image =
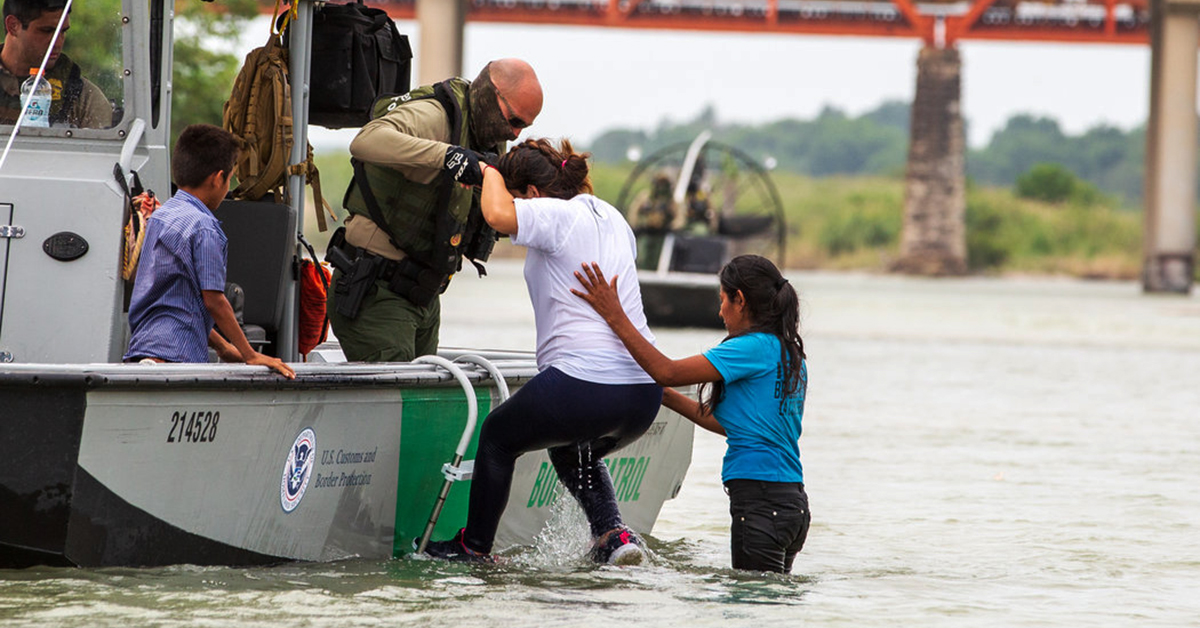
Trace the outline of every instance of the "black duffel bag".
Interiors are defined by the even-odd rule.
[[[371,106],[379,96],[406,93],[410,88],[412,51],[407,36],[399,33],[394,23],[384,10],[370,7],[360,1],[347,4],[324,3],[314,10],[312,36],[309,123],[332,129],[361,126],[369,120]]]

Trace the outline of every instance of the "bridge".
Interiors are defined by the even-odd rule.
[[[462,31],[465,22],[518,23],[612,28],[912,38],[921,40],[906,178],[905,220],[897,271],[931,275],[966,273],[965,202],[965,143],[960,105],[962,63],[955,44],[964,40],[1126,44],[1151,46],[1151,89],[1147,139],[1143,287],[1145,291],[1187,293],[1191,290],[1196,245],[1197,115],[1197,50],[1200,45],[1200,0],[583,0],[374,0],[395,19],[416,19],[420,26],[419,75],[425,79],[462,74]]]
[[[477,22],[546,24],[640,29],[713,31],[821,35],[842,35],[917,38],[933,44],[940,39],[950,45],[959,40],[1043,41],[1147,44],[1150,16],[1148,0],[1094,0],[1039,2],[1019,0],[935,0],[927,3],[902,0],[475,0],[463,6],[467,20]],[[397,19],[416,19],[419,0],[382,0],[376,4]]]

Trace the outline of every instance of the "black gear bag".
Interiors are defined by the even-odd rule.
[[[412,52],[407,36],[399,33],[394,23],[384,10],[370,7],[360,1],[347,4],[323,3],[314,10],[312,36],[309,123],[332,129],[361,126],[369,121],[372,104],[382,95],[408,93],[410,86]]]

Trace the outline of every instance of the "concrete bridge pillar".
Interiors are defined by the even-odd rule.
[[[461,76],[463,69],[463,35],[467,7],[466,0],[416,0],[416,14],[420,30],[419,54],[416,80],[422,85],[428,85],[448,78]]]
[[[961,58],[957,49],[926,46],[919,53],[916,91],[911,111],[910,140],[906,178],[905,208],[900,257],[893,266],[895,271],[925,275],[958,275],[967,273],[965,214],[965,142],[960,103],[961,93]]]
[[[1145,292],[1189,293],[1192,283],[1196,242],[1197,128],[1197,48],[1200,43],[1200,0],[1153,0],[1151,7],[1151,96],[1147,134],[1145,192],[1143,288]]]

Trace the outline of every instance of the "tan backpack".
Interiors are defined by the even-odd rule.
[[[233,171],[238,183],[231,193],[235,199],[256,201],[268,194],[274,194],[278,202],[284,198],[283,192],[289,175],[301,173],[312,187],[314,200],[318,207],[316,214],[320,231],[327,231],[325,212],[337,220],[321,192],[319,173],[313,162],[312,146],[308,145],[306,161],[288,166],[293,144],[293,127],[291,94],[288,76],[288,50],[281,45],[280,36],[273,32],[267,44],[250,52],[237,76],[229,100],[224,104],[223,127],[242,140],[242,148]]]

